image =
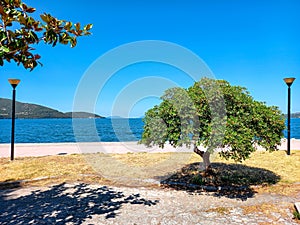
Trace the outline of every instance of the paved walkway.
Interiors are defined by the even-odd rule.
[[[50,155],[69,154],[92,153],[102,152],[103,153],[117,153],[140,152],[167,152],[184,151],[187,152],[193,150],[185,148],[180,148],[176,149],[169,145],[166,145],[164,149],[158,148],[159,147],[148,148],[143,145],[140,145],[135,142],[92,142],[90,143],[49,143],[27,144],[15,144],[15,157],[40,156]],[[0,157],[10,157],[10,144],[0,144]]]
[[[166,145],[163,149],[156,147],[151,148],[147,148],[143,145],[138,145],[137,142],[99,142],[95,143],[57,143],[35,144],[15,144],[15,157],[41,156],[52,155],[84,153],[94,153],[98,152],[109,153],[117,153],[140,152],[147,152],[151,153],[160,152],[193,152],[193,149],[189,149],[184,147],[180,148],[174,148],[170,145]],[[10,144],[0,144],[0,157],[10,157]],[[300,140],[292,139],[291,142],[291,149],[296,150],[300,150]],[[286,140],[283,140],[281,146],[279,146],[279,150],[286,150]],[[261,147],[257,149],[262,149]]]
[[[194,224],[229,224],[238,225],[245,224],[249,225],[254,224],[297,224],[290,210],[287,206],[296,201],[296,198],[280,196],[281,195],[257,195],[244,201],[222,197],[216,197],[211,195],[191,194],[184,191],[178,191],[166,189],[131,188],[125,187],[109,187],[98,185],[90,185],[79,183],[72,184],[62,184],[54,186],[44,187],[30,187],[17,189],[5,190],[0,191],[0,224],[104,224],[118,224],[122,225],[131,224],[149,224],[158,225],[185,224],[189,225]],[[279,212],[266,214],[259,212],[246,213],[242,207],[253,206],[264,203],[274,203],[280,208]]]

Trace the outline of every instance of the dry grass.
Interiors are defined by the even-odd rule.
[[[276,204],[272,203],[266,203],[255,205],[248,206],[244,206],[240,207],[243,209],[244,214],[262,214],[266,217],[272,219],[273,221],[278,221],[273,224],[282,224],[280,223],[279,223],[278,218],[290,218],[290,213],[293,212],[294,208],[292,203],[282,202],[277,202]],[[262,225],[267,224],[271,224],[269,223],[259,223]],[[299,221],[295,220],[294,221],[294,222],[299,223]]]
[[[7,158],[0,158],[0,182],[4,182],[31,179],[42,177],[53,177],[47,181],[37,181],[42,184],[52,181],[54,182],[75,181],[80,180],[96,182],[109,182],[99,175],[100,174],[109,172],[110,175],[117,177],[127,176],[131,178],[147,179],[155,174],[158,177],[163,177],[172,173],[182,166],[196,162],[201,161],[200,157],[193,153],[130,153],[126,154],[101,154],[79,155],[48,156],[42,157],[34,157],[18,158],[12,162]],[[299,185],[290,185],[300,181],[300,151],[292,151],[292,156],[286,156],[285,151],[279,151],[273,153],[257,152],[252,155],[251,159],[245,161],[242,165],[261,168],[271,171],[281,177],[280,185],[266,188],[262,187],[261,191],[272,190],[279,191],[287,193],[299,191]],[[232,164],[233,162],[224,160],[217,157],[213,161]],[[82,174],[89,174],[89,176],[82,176]]]
[[[204,211],[207,212],[215,212],[219,214],[224,215],[229,214],[232,209],[231,207],[218,207],[214,208],[211,208]]]
[[[178,154],[170,153],[161,153],[157,154],[141,153],[129,153],[127,154],[113,154],[112,156],[113,160],[116,160],[122,163],[130,166],[139,167],[148,167],[155,166],[159,164],[163,163],[171,159]],[[182,155],[181,153],[179,157],[183,157],[183,153]]]
[[[289,184],[293,183],[300,182],[300,151],[292,151],[290,156],[287,156],[285,151],[278,151],[270,153],[262,151],[258,151],[253,153],[250,159],[248,159],[241,164],[249,166],[261,168],[269,170],[273,172],[281,177],[280,183],[284,183]],[[231,163],[235,163],[230,160],[226,162],[218,157],[217,156],[215,161],[220,162]]]
[[[160,179],[165,177],[189,163],[196,162],[194,161],[198,160],[193,153],[131,153],[127,154],[89,154],[85,155],[86,160],[90,163],[95,170],[104,177],[122,184],[125,185],[138,185],[146,182],[152,179]]]
[[[39,177],[55,176],[69,176],[73,175],[90,173],[94,173],[91,167],[87,164],[82,156],[78,155],[67,155],[63,156],[56,156],[38,157],[34,157],[18,158],[14,161],[10,161],[6,158],[0,158],[0,167],[1,173],[0,178],[0,182],[14,181],[18,180],[31,179]]]
[[[157,170],[159,175],[164,175],[170,172],[173,172],[172,168],[177,168],[180,161],[184,164],[192,162],[198,159],[192,154],[188,154],[184,153],[180,154],[165,153],[157,154],[138,153],[134,154],[102,154],[98,154],[74,155],[51,156],[39,157],[31,157],[17,158],[13,161],[11,161],[7,158],[0,158],[0,183],[23,180],[29,180],[37,178],[49,178],[34,181],[35,184],[47,184],[52,181],[55,183],[70,181],[79,181],[109,183],[109,181],[103,177],[109,178],[112,176],[119,177],[126,176],[129,178],[134,178],[147,179],[147,176],[153,175],[153,170]]]
[[[287,196],[294,196],[299,195],[300,191],[300,183],[287,184],[279,182],[279,184],[270,186],[259,186],[255,188],[255,191],[258,193],[263,193],[270,194],[275,193]]]
[[[12,161],[6,158],[0,158],[0,183],[4,184],[4,188],[6,186],[10,187],[10,184],[6,184],[7,182],[20,181],[28,180],[28,182],[23,182],[22,185],[33,184],[41,186],[47,185],[53,183],[59,183],[71,181],[98,182],[108,182],[103,178],[98,176],[89,164],[88,165],[82,155],[66,155],[64,156],[57,156],[35,157],[17,158],[16,160]],[[89,176],[83,176],[87,174]],[[34,179],[34,181],[29,181]]]

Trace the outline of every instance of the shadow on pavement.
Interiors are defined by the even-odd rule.
[[[113,218],[118,215],[118,211],[124,204],[141,204],[150,206],[155,205],[160,201],[157,200],[153,201],[142,198],[139,194],[132,194],[126,197],[122,192],[118,192],[105,186],[94,188],[86,184],[71,185],[63,184],[56,185],[47,190],[39,190],[31,192],[31,194],[15,198],[8,195],[15,190],[5,190],[0,192],[0,224],[39,224],[43,223],[48,224],[64,224],[69,223],[76,224],[80,224],[94,215],[102,214],[107,218]]]

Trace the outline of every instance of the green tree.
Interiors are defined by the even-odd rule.
[[[144,131],[140,142],[148,146],[158,145],[163,148],[166,143],[170,143],[173,147],[184,146],[193,147],[194,151],[202,157],[206,170],[211,167],[210,160],[210,156],[213,151],[218,151],[219,154],[226,159],[233,159],[240,162],[250,157],[250,154],[256,150],[258,145],[262,146],[269,151],[275,151],[280,143],[283,136],[284,122],[284,115],[274,106],[267,106],[264,102],[260,102],[253,99],[245,88],[231,85],[226,81],[203,78],[188,89],[178,88],[174,88],[168,89],[162,97],[162,103],[147,111],[144,120]],[[206,151],[200,150],[199,145],[206,147]]]
[[[81,27],[80,23],[74,23],[67,21],[58,19],[47,13],[40,15],[40,20],[35,19],[32,15],[36,10],[36,9],[27,5],[20,0],[1,0],[0,11],[1,20],[0,29],[0,65],[3,66],[5,61],[9,62],[13,61],[24,66],[24,68],[32,70],[40,63],[39,60],[41,56],[33,53],[33,46],[43,41],[45,43],[54,46],[58,43],[71,45],[71,47],[75,47],[77,43],[77,37],[91,34],[89,31],[92,27],[92,24]]]

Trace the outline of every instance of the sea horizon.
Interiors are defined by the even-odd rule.
[[[142,118],[91,118],[93,119],[86,118],[82,119],[78,118],[73,119],[71,118],[52,118],[50,119],[16,119],[15,138],[15,143],[65,143],[88,142],[136,142],[140,140],[143,132],[143,128],[144,124]],[[0,144],[11,143],[11,119],[0,119]],[[291,138],[300,139],[300,118],[291,118]],[[284,129],[284,138],[287,138],[287,133]]]

